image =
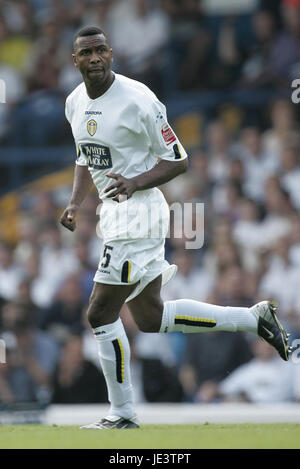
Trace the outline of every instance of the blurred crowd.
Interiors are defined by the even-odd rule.
[[[101,26],[108,36],[114,51],[114,70],[145,83],[162,99],[179,92],[233,89],[250,90],[254,88],[290,90],[292,79],[298,78],[300,69],[300,0],[248,0],[244,2],[217,0],[210,2],[206,0],[12,0],[0,0],[0,77],[6,84],[6,106],[0,106],[0,138],[3,144],[14,146],[57,144],[64,143],[72,138],[63,113],[65,98],[81,80],[80,74],[74,67],[71,54],[74,34],[83,26],[94,24]]]
[[[166,241],[167,260],[178,265],[177,277],[163,289],[163,300],[186,298],[222,305],[249,306],[263,299],[276,299],[279,303],[279,317],[291,334],[291,341],[300,339],[300,310],[299,289],[300,267],[300,168],[299,164],[300,142],[292,103],[280,99],[273,103],[270,128],[263,132],[256,127],[244,127],[234,138],[221,120],[210,122],[204,132],[206,137],[203,146],[189,149],[189,171],[161,188],[172,209],[175,203],[192,203],[193,211],[189,213],[191,226],[198,236],[204,231],[204,243],[201,249],[187,249],[188,235],[177,236],[175,218],[171,217],[170,235]],[[19,239],[15,245],[0,242],[0,295],[1,299],[0,334],[6,344],[7,364],[0,367],[0,399],[4,406],[33,401],[40,403],[107,402],[107,396],[103,377],[98,360],[96,343],[86,319],[86,309],[102,247],[102,240],[97,234],[99,198],[92,190],[83,204],[75,233],[70,233],[58,224],[58,218],[65,204],[57,191],[42,192],[31,188],[23,191],[19,224]],[[130,341],[132,353],[132,374],[138,402],[216,402],[226,400],[246,400],[252,402],[300,400],[300,367],[296,360],[284,363],[270,346],[250,333],[211,332],[203,334],[147,334],[139,332],[125,305],[121,315]],[[204,204],[204,224],[195,217],[197,204]],[[71,190],[68,186],[65,196],[67,201]]]
[[[191,0],[0,0],[0,76],[7,84],[7,106],[0,106],[0,140],[2,145],[43,146],[72,143],[72,136],[64,115],[64,98],[81,81],[71,58],[73,36],[78,29],[88,24],[98,24],[109,35],[114,52],[114,70],[144,82],[163,99],[175,93],[225,89],[265,89],[290,90],[292,79],[300,77],[300,0],[248,0],[243,2]],[[179,266],[176,278],[162,290],[164,300],[188,298],[220,305],[249,306],[265,298],[278,300],[280,320],[291,334],[291,341],[300,344],[300,217],[300,160],[299,115],[290,98],[278,97],[264,113],[269,114],[262,127],[260,116],[251,125],[246,121],[232,131],[221,118],[210,116],[205,121],[200,145],[189,147],[189,171],[161,188],[171,208],[173,203],[204,204],[204,223],[199,223],[194,211],[190,214],[192,226],[204,243],[200,249],[186,249],[187,236],[176,236],[176,220],[172,213],[170,235],[166,242],[166,258]],[[70,233],[59,225],[58,219],[70,195],[71,186],[61,191],[29,188],[22,190],[17,242],[12,244],[0,239],[0,337],[6,344],[6,365],[0,364],[0,408],[12,408],[20,404],[79,403],[107,402],[107,392],[97,353],[97,346],[86,317],[86,310],[102,248],[102,241],[97,235],[99,201],[96,192],[90,193],[83,204],[75,233]],[[300,401],[300,356],[285,364],[269,345],[249,333],[210,332],[203,334],[147,334],[139,332],[125,305],[121,314],[130,343],[132,355],[132,377],[138,402],[221,402],[226,401],[275,402]]]

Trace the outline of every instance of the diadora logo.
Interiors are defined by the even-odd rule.
[[[88,121],[87,125],[87,129],[90,135],[93,136],[95,135],[97,128],[97,124],[95,120],[93,119],[92,119]]]
[[[104,330],[102,331],[95,332],[95,335],[101,335],[106,334],[106,330],[105,332]]]
[[[88,166],[97,169],[106,169],[112,167],[112,163],[110,151],[109,147],[97,144],[85,144],[80,146],[83,153],[87,159]]]
[[[85,115],[102,115],[102,112],[100,111],[85,111]]]

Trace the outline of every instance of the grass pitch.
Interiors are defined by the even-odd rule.
[[[7,449],[148,449],[248,449],[291,449],[300,448],[300,424],[205,424],[203,425],[144,425],[139,429],[117,430],[81,430],[77,427],[71,426],[50,426],[32,425],[0,426],[0,449]]]

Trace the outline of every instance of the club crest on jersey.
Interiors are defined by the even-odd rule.
[[[97,128],[97,122],[93,119],[92,119],[87,122],[87,127],[88,133],[92,136],[94,136],[96,132]]]

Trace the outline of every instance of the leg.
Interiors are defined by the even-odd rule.
[[[257,331],[257,319],[249,312],[249,308],[228,307],[218,306],[187,299],[163,302],[160,295],[161,281],[161,276],[159,276],[148,285],[138,296],[127,304],[140,330],[144,332],[169,332],[178,331],[186,333],[201,332],[212,330],[234,331],[241,330],[255,332]]]
[[[186,333],[213,331],[243,331],[252,332],[260,336],[276,349],[283,360],[288,360],[292,349],[288,345],[288,335],[279,322],[275,312],[277,307],[273,302],[263,301],[249,308],[224,306],[219,306],[187,299],[163,302],[160,296],[161,276],[154,280],[142,291],[140,295],[127,304],[140,330],[144,332],[169,332],[178,331]]]
[[[121,320],[119,317],[119,312],[125,300],[135,287],[135,285],[121,286],[95,283],[91,296],[88,311],[88,319],[93,329],[94,334],[98,344],[99,355],[102,368],[105,377],[108,390],[108,397],[111,404],[109,415],[114,423],[117,418],[131,419],[134,415],[133,398],[133,392],[130,375],[130,349],[127,337]],[[86,428],[98,428],[100,427],[89,426]]]
[[[132,315],[137,325],[142,332],[159,332],[161,327],[164,304],[161,298],[160,294],[162,278],[161,275],[146,286],[142,292],[135,298],[129,302],[127,304]]]
[[[92,328],[94,328],[115,322],[118,319],[120,310],[126,299],[131,293],[135,287],[135,285],[122,286],[98,283],[95,282],[91,295],[87,312],[89,322]]]

